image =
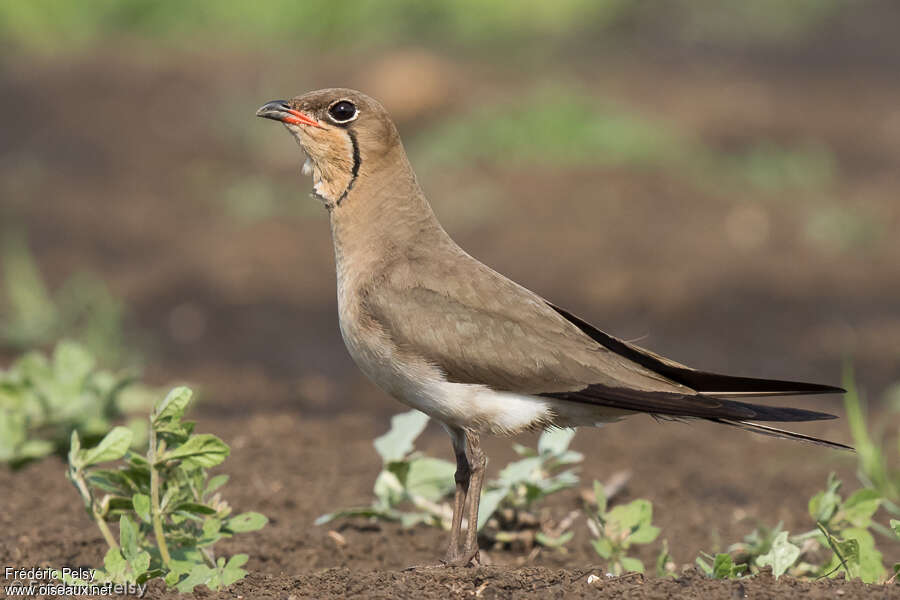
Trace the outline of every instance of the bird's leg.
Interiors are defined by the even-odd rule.
[[[457,468],[455,474],[456,491],[455,492],[449,545],[444,560],[445,565],[455,564],[461,559],[460,546],[460,539],[462,519],[470,482],[471,471],[466,452],[466,440],[465,433],[460,429],[449,429],[457,462]]]
[[[478,518],[480,499],[485,474],[486,458],[480,446],[480,440],[477,432],[466,430],[465,435],[467,446],[468,461],[470,468],[470,478],[467,497],[467,526],[465,542],[458,560],[454,564],[463,566],[478,562]]]

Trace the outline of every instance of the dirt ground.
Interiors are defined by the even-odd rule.
[[[897,588],[836,581],[802,582],[765,576],[739,581],[710,581],[693,570],[674,580],[627,578],[589,586],[588,574],[604,574],[581,526],[566,553],[487,549],[489,565],[478,569],[402,570],[434,561],[443,552],[443,531],[352,521],[313,526],[314,518],[337,507],[367,504],[380,464],[371,442],[402,407],[362,378],[344,351],[337,327],[331,250],[326,215],[306,197],[309,181],[298,180],[299,155],[287,135],[252,117],[256,106],[271,99],[339,83],[363,88],[375,69],[337,60],[300,73],[291,57],[231,56],[204,50],[151,56],[132,46],[26,63],[6,56],[0,81],[0,217],[27,230],[32,249],[53,285],[86,268],[102,276],[130,308],[133,325],[148,338],[146,376],[157,385],[188,381],[201,391],[197,431],[216,433],[232,446],[225,496],[237,510],[259,510],[272,520],[264,530],[228,541],[223,552],[248,552],[250,576],[223,593],[196,592],[197,597],[292,598],[545,598],[651,598],[900,597]],[[852,358],[861,384],[875,400],[900,374],[900,82],[889,66],[866,68],[850,61],[824,69],[784,63],[664,56],[574,59],[561,73],[646,115],[676,123],[682,131],[724,152],[762,140],[824,143],[834,155],[837,175],[825,188],[761,192],[738,185],[707,188],[688,178],[621,167],[523,170],[484,165],[419,173],[426,191],[451,234],[476,257],[610,332],[697,367],[747,375],[839,383],[842,360]],[[663,424],[637,417],[602,429],[579,432],[573,447],[587,455],[581,474],[585,485],[626,468],[633,475],[621,499],[648,498],[677,565],[739,540],[761,522],[797,531],[809,529],[806,502],[834,470],[852,487],[855,477],[852,457],[703,424]],[[14,472],[0,470],[0,564],[26,566],[99,565],[103,541],[81,508],[57,458]],[[529,72],[444,60],[438,67],[485,98],[532,81]],[[236,218],[225,199],[253,188],[262,177],[294,198],[256,220]],[[415,139],[429,123],[465,103],[452,89],[406,108],[398,123],[405,139]],[[823,207],[863,227],[862,241],[838,242],[809,234]],[[447,436],[432,424],[418,445],[433,455],[451,459]],[[513,456],[507,439],[486,440],[490,477]],[[803,432],[849,442],[844,421],[804,424]],[[562,514],[580,505],[576,490],[550,501],[546,510]],[[840,400],[815,398],[797,404],[841,412]],[[732,225],[748,220],[758,225],[750,239]],[[884,546],[886,565],[900,560],[897,547]],[[658,549],[652,546],[638,555],[650,566]],[[893,426],[897,420],[879,409],[877,421]],[[488,199],[475,207],[476,190],[488,188]],[[168,596],[154,584],[151,597]]]

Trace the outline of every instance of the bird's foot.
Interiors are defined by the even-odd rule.
[[[445,566],[452,567],[474,567],[481,566],[481,564],[478,547],[468,551],[465,550],[449,551],[441,561]]]
[[[448,552],[446,556],[436,563],[421,565],[413,565],[405,568],[404,571],[427,571],[431,569],[445,569],[449,567],[481,567],[481,560],[478,554],[478,549],[473,553],[457,552],[452,554]]]
[[[445,562],[441,561],[440,562],[431,564],[415,565],[410,566],[403,569],[404,572],[415,571],[422,571],[438,569],[446,568],[448,566]]]
[[[463,551],[449,552],[438,563],[421,565],[415,565],[405,568],[404,571],[413,571],[438,569],[452,567],[476,567],[481,566],[481,562],[478,549],[473,552],[467,552]]]

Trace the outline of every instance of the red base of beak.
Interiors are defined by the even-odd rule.
[[[282,100],[270,101],[255,112],[257,116],[267,118],[294,125],[306,125],[316,127],[322,126],[314,119],[299,111],[292,109],[286,101]]]

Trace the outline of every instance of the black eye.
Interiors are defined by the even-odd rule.
[[[342,100],[332,105],[328,110],[329,115],[335,122],[342,123],[352,120],[357,114],[357,108],[351,101]]]

